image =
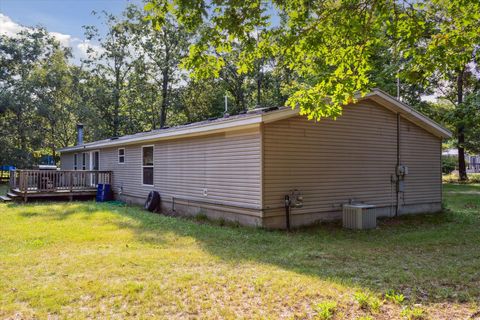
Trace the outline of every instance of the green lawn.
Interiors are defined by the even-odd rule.
[[[164,216],[143,211],[137,208],[87,202],[62,203],[0,204],[0,318],[150,318],[298,318],[328,318],[332,313],[335,318],[356,319],[364,315],[379,319],[413,318],[413,313],[423,314],[426,318],[468,318],[480,308],[480,194],[480,185],[446,185],[445,190],[445,212],[437,215],[421,215],[382,221],[378,230],[359,232],[342,230],[337,224],[324,225],[291,233],[230,226]],[[405,296],[405,301],[398,303],[384,297],[389,289]]]

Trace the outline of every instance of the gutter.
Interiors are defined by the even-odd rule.
[[[452,138],[452,132],[442,126],[431,119],[402,102],[396,99],[385,92],[379,89],[375,88],[371,93],[369,93],[362,98],[359,98],[359,100],[370,98],[374,99],[376,96],[380,98],[385,100],[391,104],[399,108],[404,113],[413,117],[421,122],[426,124],[436,130],[438,134],[437,135],[443,138]]]
[[[261,123],[268,123],[292,117],[299,114],[299,110],[286,107],[276,111],[243,116],[239,118],[224,119],[216,122],[202,123],[186,127],[167,129],[145,134],[139,136],[133,135],[127,138],[120,138],[113,140],[103,140],[76,146],[59,149],[59,153],[88,150],[105,147],[111,147],[141,143],[149,143],[160,140],[175,139],[235,130],[250,128],[259,127]],[[429,132],[443,138],[450,138],[452,133],[437,123],[381,90],[377,89],[372,89],[374,90],[363,97],[357,95],[357,100],[371,99],[379,104],[395,113],[401,113],[408,117],[412,121],[421,127],[427,127]],[[384,101],[376,101],[376,98]]]
[[[240,130],[259,127],[261,123],[266,123],[288,118],[298,114],[299,110],[295,109],[286,108],[276,111],[244,116],[245,117],[222,120],[217,122],[205,123],[182,128],[178,128],[166,129],[163,131],[148,133],[137,137],[133,136],[128,138],[120,138],[113,140],[103,140],[82,145],[64,148],[57,150],[60,152],[67,152],[88,150],[105,147],[111,147],[142,143],[148,143],[161,140],[177,139],[182,138],[210,134],[232,130]]]

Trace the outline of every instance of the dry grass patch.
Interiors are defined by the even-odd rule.
[[[240,318],[327,319],[355,319],[361,317],[379,319],[402,319],[414,315],[414,304],[420,304],[426,315],[432,318],[467,318],[477,311],[480,294],[480,232],[480,197],[470,194],[456,194],[468,187],[480,191],[480,186],[446,186],[446,213],[435,215],[422,215],[382,221],[379,229],[365,232],[342,231],[336,224],[301,230],[288,234],[284,232],[218,225],[206,222],[167,217],[146,212],[136,208],[89,202],[76,203],[0,204],[0,318],[20,316],[27,318],[183,318],[236,319]],[[354,297],[357,292],[367,293],[382,303],[363,309]]]

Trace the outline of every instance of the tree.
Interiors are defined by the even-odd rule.
[[[74,129],[77,117],[74,109],[76,100],[71,67],[68,63],[68,58],[70,54],[68,50],[57,49],[53,54],[43,61],[40,62],[33,70],[29,79],[31,83],[33,103],[37,106],[37,112],[39,120],[43,120],[42,125],[39,129],[44,138],[44,143],[50,147],[52,156],[56,158],[56,151],[58,147],[67,147],[73,142],[75,134]]]
[[[207,81],[195,81],[191,80],[183,86],[176,90],[172,100],[173,104],[172,113],[170,117],[172,125],[178,125],[186,122],[188,123],[206,120],[210,118],[214,118],[223,116],[224,108],[224,83],[219,80],[212,79]]]
[[[125,15],[130,19],[131,25],[134,35],[134,45],[141,54],[140,60],[145,64],[145,71],[148,75],[158,86],[161,93],[161,101],[159,123],[159,127],[164,127],[167,123],[167,112],[170,105],[170,97],[173,86],[178,85],[182,75],[179,71],[179,65],[182,58],[186,55],[188,46],[189,35],[183,27],[178,25],[170,15],[167,15],[163,24],[158,28],[151,28],[149,23],[143,19],[144,15],[136,6],[132,5],[127,8]],[[157,124],[153,121],[153,130]]]
[[[372,67],[371,52],[375,44],[382,41],[380,35],[385,34],[388,27],[384,23],[396,8],[393,1],[319,1],[307,2],[298,0],[265,2],[252,0],[235,2],[224,0],[209,2],[200,0],[192,1],[175,1],[171,4],[161,0],[155,0],[148,3],[145,8],[151,12],[150,16],[155,24],[162,24],[168,11],[176,15],[180,22],[190,29],[196,29],[206,22],[210,27],[194,46],[190,46],[190,53],[185,65],[193,70],[192,76],[199,77],[211,74],[218,76],[226,61],[216,58],[216,53],[232,52],[235,43],[249,44],[243,47],[237,65],[240,74],[244,74],[254,71],[259,58],[268,57],[281,57],[281,63],[295,74],[295,80],[290,83],[290,95],[286,103],[293,107],[299,106],[302,114],[306,114],[311,118],[335,117],[341,114],[341,106],[352,101],[358,92],[367,92],[370,86],[368,74]],[[254,30],[262,30],[262,37],[253,46],[249,40]],[[271,20],[276,16],[283,16],[285,23],[272,27]]]
[[[2,150],[2,154],[9,155],[2,161],[20,166],[29,167],[33,162],[32,153],[43,146],[43,137],[37,134],[41,127],[37,117],[38,106],[35,102],[36,98],[32,91],[36,81],[32,81],[32,73],[41,62],[46,60],[59,50],[60,44],[48,34],[44,28],[31,28],[20,31],[15,37],[0,35],[0,120],[2,124],[2,137],[8,137],[7,142]]]
[[[412,57],[406,67],[407,77],[414,81],[430,79],[441,81],[438,90],[442,96],[448,99],[454,104],[457,114],[462,114],[466,94],[472,93],[467,83],[471,77],[469,66],[478,64],[479,58],[477,52],[480,41],[480,2],[476,1],[464,1],[460,0],[452,1],[431,0],[419,3],[415,6],[416,24],[405,22],[399,23],[399,33],[405,38],[402,44],[403,55],[408,58]],[[467,180],[466,165],[464,156],[465,152],[465,133],[467,122],[457,117],[455,131],[457,140],[459,175],[460,180]]]
[[[85,27],[85,35],[88,40],[97,40],[100,44],[100,49],[89,48],[89,59],[84,61],[90,68],[92,72],[108,81],[112,78],[112,104],[110,109],[106,106],[111,113],[111,119],[110,131],[113,136],[117,136],[121,134],[121,125],[120,121],[121,107],[121,100],[124,93],[127,78],[131,71],[136,58],[133,46],[133,37],[128,20],[120,18],[103,11],[104,23],[107,28],[107,32],[104,36],[100,35],[98,29],[93,26],[89,26]]]
[[[457,107],[464,103],[465,74],[468,65],[475,60],[477,47],[480,42],[480,2],[467,0],[381,1],[348,0],[334,1],[273,0],[269,1],[251,0],[241,1],[217,0],[213,1],[199,0],[185,1],[151,0],[145,7],[155,25],[161,25],[168,13],[173,13],[183,25],[192,31],[207,22],[210,30],[192,47],[185,65],[193,70],[192,75],[197,78],[210,74],[218,75],[226,61],[215,58],[215,54],[221,52],[231,52],[233,44],[246,42],[253,30],[266,29],[256,47],[248,46],[241,52],[237,65],[240,73],[247,73],[255,68],[255,59],[264,56],[277,57],[293,73],[294,79],[289,85],[287,105],[300,108],[300,112],[312,119],[340,116],[344,105],[355,101],[358,94],[363,95],[374,86],[375,53],[379,45],[385,45],[403,66],[402,75],[419,82],[433,74],[455,85]],[[459,123],[457,130],[460,176],[462,180],[467,178],[463,155],[465,140],[465,124]],[[282,22],[273,26],[272,21],[280,16]]]
[[[150,76],[149,65],[141,59],[135,61],[133,72],[128,76],[125,95],[122,103],[125,105],[125,119],[124,130],[128,135],[146,130],[150,130],[158,128],[160,123],[161,105],[162,105],[161,94],[158,85]]]

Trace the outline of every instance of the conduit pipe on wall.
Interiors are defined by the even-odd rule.
[[[398,216],[400,207],[400,181],[401,177],[400,177],[398,169],[400,165],[400,137],[401,139],[400,130],[400,115],[401,114],[397,113],[396,122],[397,127],[396,142],[396,153],[397,159],[395,171],[396,177],[396,203],[395,216]]]

